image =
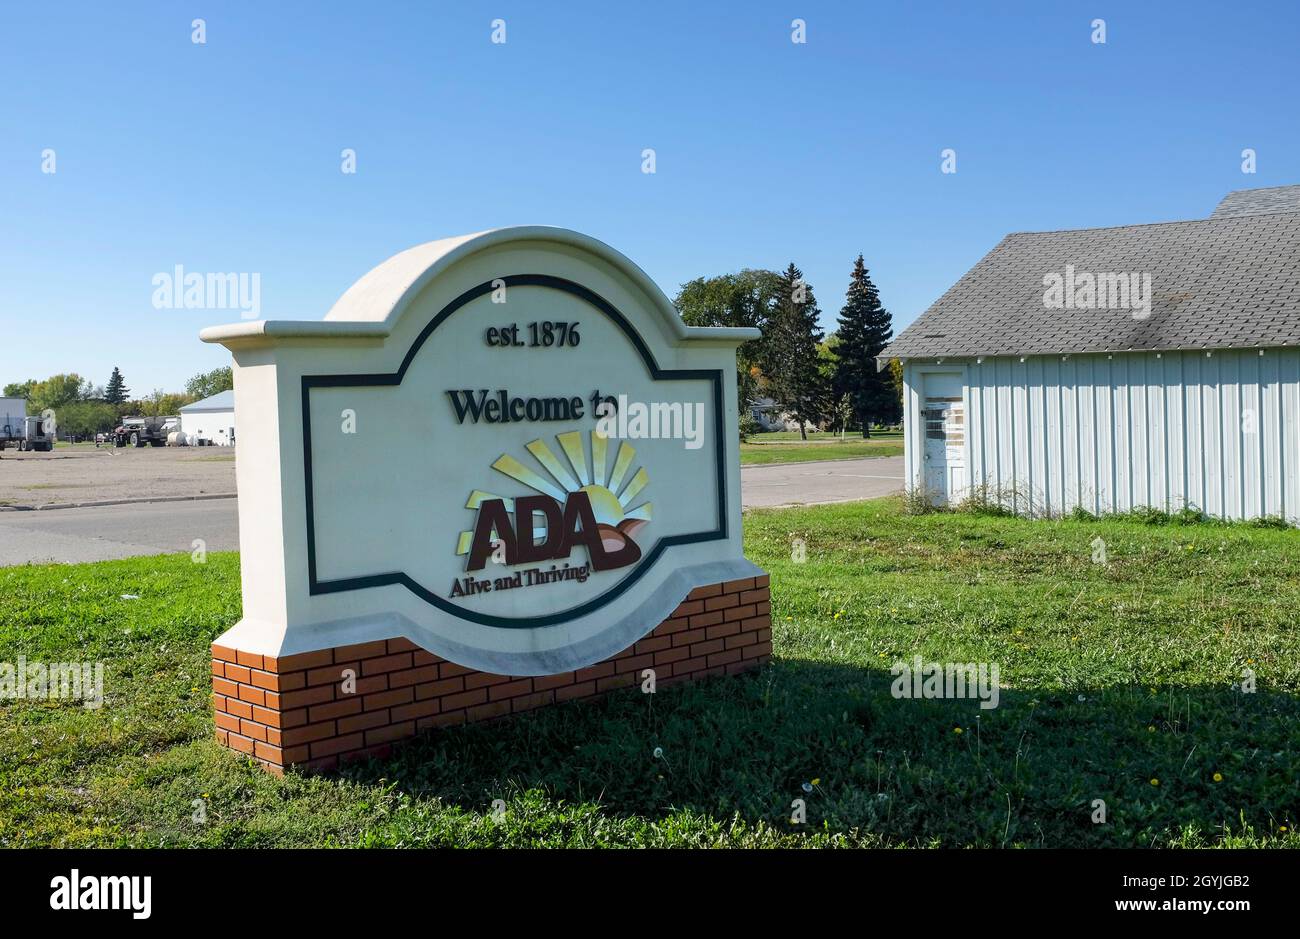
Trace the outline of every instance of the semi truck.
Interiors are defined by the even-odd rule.
[[[168,434],[180,430],[180,418],[176,416],[161,416],[155,417],[134,416],[123,418],[122,423],[113,430],[113,444],[117,447],[129,446],[142,447],[149,445],[157,447],[166,446]]]
[[[0,398],[0,452],[10,446],[20,451],[52,451],[54,438],[52,431],[40,417],[26,415],[26,400],[21,398]]]

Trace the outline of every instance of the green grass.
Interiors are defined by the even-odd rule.
[[[903,439],[899,434],[884,434],[867,439],[857,436],[847,436],[842,442],[838,437],[826,434],[810,435],[808,442],[798,442],[798,432],[787,435],[782,433],[754,435],[740,445],[740,461],[742,465],[782,463],[896,456],[903,454]]]
[[[238,617],[238,557],[212,554],[203,566],[184,556],[79,565],[0,569],[0,661],[90,659],[106,662],[106,706],[95,712],[70,703],[0,702],[0,845],[791,846],[1298,846],[1300,756],[1293,745],[1300,725],[1300,532],[1241,526],[1156,526],[1128,520],[1041,522],[963,514],[903,515],[896,499],[846,505],[752,512],[745,517],[747,555],[772,573],[776,662],[752,675],[550,708],[496,723],[441,731],[399,750],[390,761],[361,764],[335,777],[272,777],[212,740],[207,643]],[[889,664],[917,654],[930,661],[999,662],[1004,686],[998,709],[981,711],[974,701],[911,701],[891,698]],[[1254,695],[1232,690],[1246,667],[1258,675]],[[807,825],[788,822],[794,798],[807,801]],[[1107,824],[1090,822],[1093,799],[1107,801]],[[1091,542],[1106,541],[1109,565],[1093,564]],[[204,800],[207,823],[193,823],[194,799]],[[806,543],[806,562],[792,560],[795,538]],[[505,800],[505,814],[495,819],[492,800]]]

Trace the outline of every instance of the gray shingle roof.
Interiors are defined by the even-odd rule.
[[[1009,234],[880,354],[882,358],[978,355],[1019,355],[1300,345],[1300,213],[1256,215],[1228,215],[1202,220],[1083,230]],[[1149,273],[1152,304],[1147,318],[1137,318],[1130,309],[1049,309],[1045,303],[1044,275],[1063,274],[1069,264],[1079,273]]]
[[[1300,212],[1300,185],[1285,186],[1234,191],[1225,196],[1213,212],[1210,218],[1233,217],[1245,215],[1273,214],[1287,212]]]

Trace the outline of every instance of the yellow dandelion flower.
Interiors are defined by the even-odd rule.
[[[1153,725],[1149,725],[1147,729],[1149,733],[1153,733],[1156,731],[1156,727]]]
[[[953,730],[954,733],[959,735],[963,733],[963,729],[960,727],[954,727]]]
[[[1217,783],[1222,781],[1223,777],[1221,773],[1217,772],[1213,774],[1213,781]]]
[[[1152,778],[1150,781],[1150,785],[1159,787],[1160,783],[1158,778]]]

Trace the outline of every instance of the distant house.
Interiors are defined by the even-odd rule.
[[[903,359],[906,483],[942,503],[971,495],[1000,499],[1019,512],[1056,515],[1081,507],[1093,513],[1148,507],[1175,511],[1189,505],[1214,516],[1237,519],[1276,515],[1300,523],[1300,185],[1232,192],[1207,219],[1097,229],[1009,234],[880,355]]]
[[[760,425],[763,431],[799,431],[799,422],[785,408],[782,404],[770,397],[760,397],[749,401],[750,416]],[[805,422],[805,429],[811,432],[818,430],[817,426],[810,422]]]
[[[206,442],[215,445],[227,446],[235,444],[234,396],[232,391],[228,390],[180,408],[181,429],[192,443]]]

